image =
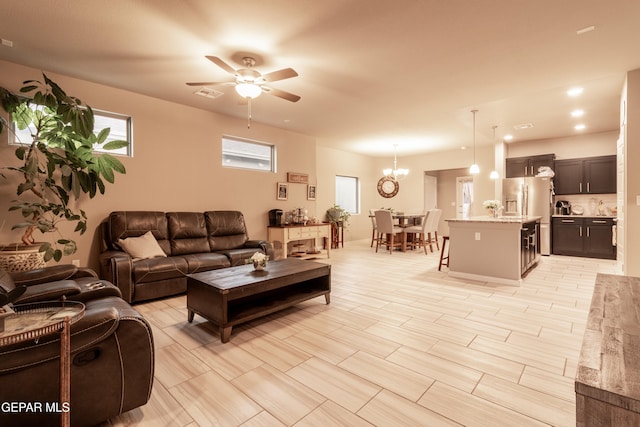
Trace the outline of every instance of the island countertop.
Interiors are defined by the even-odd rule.
[[[449,222],[478,223],[515,223],[520,224],[537,221],[541,220],[542,216],[502,216],[498,217],[482,216],[473,216],[475,217],[463,218],[456,218],[446,219],[445,221]]]
[[[523,276],[529,270],[535,266],[540,258],[540,241],[539,232],[541,216],[508,216],[500,217],[478,216],[464,219],[451,219],[447,220],[449,227],[449,276],[481,281],[511,285],[520,285]]]

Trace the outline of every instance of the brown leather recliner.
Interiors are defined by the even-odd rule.
[[[100,275],[120,288],[124,299],[129,302],[136,302],[179,294],[186,292],[187,274],[240,265],[258,251],[273,257],[273,250],[271,244],[264,240],[252,240],[248,237],[243,214],[238,211],[177,212],[134,211],[115,211],[102,223],[102,248],[100,256]],[[143,235],[150,231],[167,256],[141,259],[133,259],[120,247],[119,240]]]
[[[71,398],[69,404],[71,426],[91,426],[147,403],[152,389],[154,370],[154,348],[151,328],[143,316],[121,298],[119,289],[108,282],[99,279],[93,271],[68,265],[61,265],[26,272],[8,273],[0,271],[0,292],[10,292],[15,286],[26,285],[27,290],[14,304],[64,299],[82,301],[86,307],[84,317],[71,326],[71,363],[70,376]],[[59,425],[61,415],[50,410],[55,402],[59,402],[60,334],[52,333],[35,340],[0,347],[0,426],[37,426]],[[30,411],[28,407],[17,413],[11,402],[32,403]]]

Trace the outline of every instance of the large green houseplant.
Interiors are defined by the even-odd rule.
[[[0,104],[18,130],[28,130],[31,136],[29,141],[17,141],[14,164],[1,165],[1,176],[9,180],[11,175],[17,177],[10,182],[17,182],[16,199],[11,201],[9,211],[20,210],[23,220],[13,225],[11,229],[24,229],[21,240],[24,245],[34,245],[36,240],[33,234],[37,230],[43,233],[55,232],[59,235],[50,242],[44,242],[39,248],[46,261],[52,259],[59,262],[63,255],[71,255],[77,251],[76,241],[63,236],[58,227],[62,221],[75,223],[75,232],[84,233],[87,228],[87,217],[85,212],[77,206],[77,201],[84,193],[91,198],[105,192],[105,181],[113,184],[116,172],[126,174],[124,165],[112,155],[93,153],[94,144],[104,144],[110,132],[109,127],[94,134],[94,113],[90,106],[83,104],[80,99],[67,95],[60,86],[43,74],[43,80],[25,80],[18,95],[0,86]],[[0,135],[6,130],[17,136],[7,119],[0,115]],[[102,149],[111,150],[126,146],[127,141],[110,141],[103,145]]]

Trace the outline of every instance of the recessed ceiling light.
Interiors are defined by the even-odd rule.
[[[522,124],[514,125],[514,129],[518,130],[529,129],[534,127],[535,126],[531,123],[524,123]]]
[[[584,130],[586,127],[587,126],[583,124],[579,124],[573,127],[575,128],[573,129],[578,130]]]
[[[584,110],[582,110],[578,109],[571,112],[571,116],[574,117],[582,117],[584,114]]]
[[[461,146],[461,148],[460,146],[461,150],[465,150],[468,148],[465,146]]]
[[[576,34],[579,35],[595,30],[595,26],[591,25],[583,28],[576,31]]]
[[[513,135],[509,134],[508,134],[503,137],[503,139],[506,141],[510,141],[514,139]]]
[[[571,97],[575,97],[581,95],[583,92],[583,88],[581,87],[576,87],[572,88],[567,91],[567,95]]]

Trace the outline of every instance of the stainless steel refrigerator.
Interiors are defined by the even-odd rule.
[[[552,204],[553,198],[551,177],[523,177],[521,178],[509,178],[503,179],[503,215],[508,216],[520,216],[525,217],[540,216],[540,251],[542,255],[549,255],[551,248],[551,224]]]

